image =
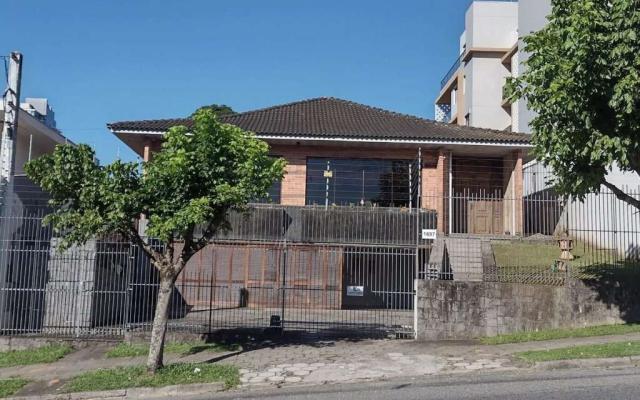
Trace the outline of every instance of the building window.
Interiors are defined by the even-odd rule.
[[[257,203],[264,203],[281,204],[281,195],[282,181],[277,179],[267,191],[267,197],[261,198],[254,201]],[[276,158],[281,156],[274,155],[272,157]]]
[[[465,124],[466,126],[470,126],[470,113],[467,113],[465,116]]]
[[[366,206],[395,207],[405,207],[409,205],[410,192],[409,185],[409,160],[353,159],[308,158],[307,163],[306,190],[306,205]]]

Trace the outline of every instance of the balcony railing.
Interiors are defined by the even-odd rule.
[[[441,81],[441,89],[443,88],[460,67],[464,53],[459,55],[459,56],[455,61],[447,73]]]

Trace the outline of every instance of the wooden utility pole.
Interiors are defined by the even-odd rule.
[[[8,85],[3,97],[4,99],[4,120],[0,145],[0,182],[7,182],[11,183],[15,169],[15,155],[18,130],[18,115],[20,108],[20,90],[22,63],[22,54],[18,52],[12,52],[8,59]]]

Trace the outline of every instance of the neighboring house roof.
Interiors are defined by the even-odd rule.
[[[520,145],[529,145],[530,136],[525,134],[455,125],[443,123],[390,111],[340,99],[321,97],[230,115],[221,116],[220,120],[254,132],[261,138],[283,138],[353,140],[434,141],[457,142],[498,143]],[[167,131],[170,127],[179,125],[192,126],[192,119],[164,119],[114,122],[107,125],[109,129],[115,133],[161,134]]]

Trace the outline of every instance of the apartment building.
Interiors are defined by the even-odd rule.
[[[437,121],[484,128],[525,133],[531,133],[530,123],[535,114],[528,108],[525,100],[518,100],[512,104],[504,99],[504,86],[508,76],[517,76],[523,72],[528,55],[524,50],[523,37],[544,27],[551,9],[551,0],[487,1],[476,0],[471,3],[465,14],[465,29],[460,37],[459,55],[441,81],[441,89],[435,100],[435,116]],[[556,230],[570,228],[576,238],[610,249],[614,249],[626,256],[638,255],[640,239],[635,233],[625,232],[625,227],[636,215],[629,205],[618,200],[606,189],[601,194],[590,194],[582,202],[570,201],[547,217]],[[554,198],[553,190],[549,183],[553,173],[534,160],[523,166],[523,199],[549,205]],[[640,194],[640,181],[636,174],[626,173],[614,166],[607,176],[608,180],[629,193]],[[528,218],[525,210],[525,225]]]
[[[504,85],[508,76],[517,76],[527,55],[523,51],[521,37],[542,27],[550,10],[550,0],[522,0],[518,1],[473,1],[465,13],[465,29],[460,37],[458,57],[441,81],[441,89],[435,101],[435,114],[438,121],[491,129],[529,133],[528,124],[532,117],[523,101],[511,104],[504,99]]]

